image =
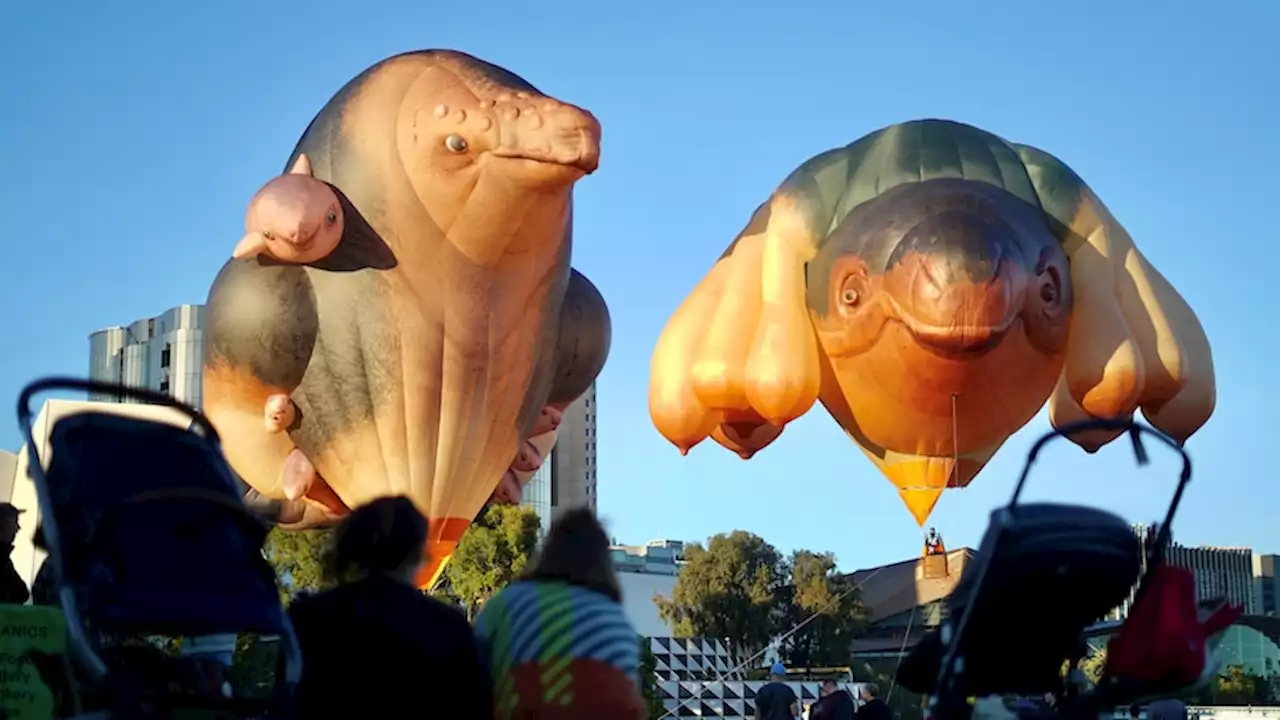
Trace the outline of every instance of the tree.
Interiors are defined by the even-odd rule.
[[[1107,657],[1107,649],[1104,647],[1095,649],[1078,664],[1080,668],[1090,686],[1096,686],[1100,681],[1106,665]]]
[[[1229,705],[1262,704],[1270,701],[1270,684],[1266,678],[1250,673],[1241,665],[1227,665],[1210,688],[1211,699],[1214,704]]]
[[[323,570],[324,557],[328,553],[332,543],[332,530],[284,530],[276,527],[268,534],[264,549],[267,558],[276,571],[282,588],[282,596],[286,602],[299,592],[313,592],[323,589],[326,585]]]
[[[811,667],[847,665],[849,659],[849,650],[852,640],[865,625],[867,615],[860,601],[860,593],[851,579],[837,572],[834,554],[799,550],[794,552],[788,565],[790,583],[782,595],[780,636],[794,628],[800,627],[782,643],[781,652],[786,661],[794,666]]]
[[[643,636],[638,636],[639,648],[639,679],[641,686],[641,690],[645,703],[649,720],[659,720],[665,713],[664,704],[658,693],[657,663],[650,646],[650,638]]]
[[[498,591],[514,580],[523,570],[535,552],[539,538],[540,519],[534,510],[521,506],[495,505],[490,507],[465,532],[444,572],[449,585],[449,593],[467,613],[469,619],[473,619],[480,608]]]
[[[670,598],[655,596],[661,618],[674,626],[676,636],[683,637],[705,637],[723,639],[744,659],[765,647],[774,636],[778,621],[775,596],[784,585],[785,567],[777,550],[758,536],[742,530],[711,537],[705,547],[696,543],[685,545],[685,562]]]

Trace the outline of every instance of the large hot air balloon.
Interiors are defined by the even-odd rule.
[[[1038,149],[1008,142],[975,127],[943,120],[922,120],[891,126],[806,161],[779,186],[666,324],[651,359],[650,416],[660,432],[684,453],[708,436],[745,457],[765,447],[818,400],[894,486],[922,526],[945,488],[968,485],[1006,439],[1048,403],[1055,427],[1091,417],[1130,417],[1139,407],[1154,426],[1183,442],[1207,421],[1215,406],[1214,366],[1204,330],[1184,300],[1139,251],[1128,234],[1086,184],[1060,160]],[[1091,434],[1071,438],[1091,453],[1116,436]]]
[[[586,277],[570,270],[572,189],[599,164],[600,125],[588,111],[551,98],[504,69],[455,51],[419,51],[396,56],[373,66],[343,87],[313,119],[285,166],[290,170],[257,193],[246,219],[246,234],[215,280],[208,297],[204,369],[204,410],[221,433],[228,461],[257,498],[269,501],[278,522],[293,529],[329,524],[355,506],[384,495],[406,494],[430,519],[429,560],[419,582],[433,583],[461,535],[510,469],[534,464],[525,441],[543,433],[544,407],[563,407],[583,393],[600,371],[608,352],[610,328],[605,302]]]

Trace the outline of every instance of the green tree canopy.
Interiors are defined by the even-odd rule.
[[[332,530],[284,530],[276,527],[268,534],[264,549],[267,558],[279,577],[283,595],[286,600],[299,592],[317,592],[327,585],[323,571],[324,559],[332,544]]]
[[[1250,673],[1242,665],[1227,665],[1222,671],[1208,690],[1209,701],[1214,704],[1229,705],[1263,704],[1270,701],[1270,684],[1267,679]]]
[[[657,663],[650,646],[650,638],[643,636],[638,636],[639,648],[639,678],[649,720],[659,720],[665,713],[664,704],[658,693]]]
[[[656,596],[660,616],[674,627],[677,636],[719,638],[734,646],[744,658],[764,648],[772,638],[778,621],[778,605],[774,598],[785,583],[785,566],[777,549],[756,535],[742,530],[710,537],[705,549],[700,543],[685,545],[685,562],[670,598]]]
[[[539,538],[540,518],[531,508],[519,506],[495,505],[490,507],[470,527],[462,537],[452,558],[446,566],[444,573],[449,593],[467,613],[471,619],[490,597],[511,582],[523,571],[535,552]]]
[[[837,572],[835,555],[828,553],[818,553],[806,550],[796,550],[788,563],[789,585],[780,596],[782,603],[780,619],[782,626],[776,629],[778,636],[806,623],[782,643],[781,654],[789,664],[806,667],[841,666],[848,664],[850,643],[865,624],[867,616],[860,600],[860,593],[851,579]]]

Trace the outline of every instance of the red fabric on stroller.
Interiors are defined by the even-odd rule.
[[[1152,689],[1169,690],[1187,687],[1199,680],[1209,659],[1206,647],[1208,638],[1229,626],[1243,612],[1239,606],[1222,605],[1203,619],[1197,605],[1194,574],[1188,569],[1160,563],[1151,568],[1143,588],[1118,634],[1108,642],[1106,677],[1135,683]]]

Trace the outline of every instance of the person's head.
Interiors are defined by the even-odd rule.
[[[826,697],[836,692],[838,688],[836,682],[832,679],[829,678],[822,681],[820,689],[820,697]]]
[[[12,545],[18,533],[20,526],[19,517],[24,512],[8,502],[2,502],[0,505],[0,540],[5,544]]]
[[[864,702],[869,701],[878,697],[879,689],[875,683],[868,682],[863,684],[859,693],[861,698]]]
[[[771,679],[774,681],[785,681],[787,676],[787,671],[785,665],[780,662],[776,662],[771,666],[770,673]]]
[[[386,575],[409,583],[422,561],[428,530],[427,520],[407,497],[398,496],[377,499],[353,511],[337,528],[326,571],[330,578],[339,582],[366,575]]]
[[[590,509],[583,507],[569,510],[553,523],[540,551],[532,565],[523,575],[525,580],[559,582],[588,589],[602,594],[616,602],[621,602],[621,591],[609,548],[609,537]]]
[[[1129,708],[1129,713],[1130,717],[1134,720],[1138,720],[1140,718],[1142,710],[1140,705],[1136,704],[1132,704]]]

